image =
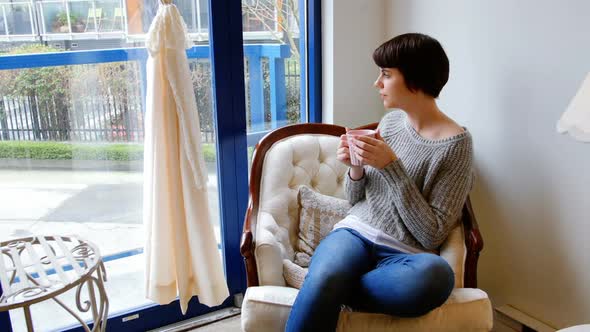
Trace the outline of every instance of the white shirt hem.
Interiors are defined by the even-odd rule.
[[[363,222],[355,215],[349,215],[342,220],[334,225],[333,230],[340,228],[348,228],[356,231],[373,243],[384,246],[407,253],[419,253],[428,252],[408,245],[396,239],[380,230],[373,227]]]

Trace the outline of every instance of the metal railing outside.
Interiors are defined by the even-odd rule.
[[[134,11],[131,6],[131,14],[128,10],[127,0],[29,0],[31,1],[0,2],[0,41],[29,41],[42,40],[47,41],[62,40],[109,39],[120,39],[126,42],[141,41],[145,39],[145,34],[157,10],[157,2],[146,2],[140,11]],[[176,0],[175,4],[179,7],[186,23],[191,40],[202,42],[208,40],[208,8],[203,8],[203,1]],[[245,23],[244,40],[284,40],[285,34],[275,23],[273,27],[274,31],[269,31],[265,28],[261,31],[251,30]],[[141,31],[130,31],[130,21],[140,20]],[[290,32],[294,38],[299,38],[299,29],[295,29]],[[26,32],[21,31],[26,28]]]
[[[145,92],[145,66],[148,53],[143,47],[111,50],[66,52],[7,56],[0,57],[0,70],[33,70],[37,68],[61,68],[60,75],[71,74],[75,78],[82,76],[79,82],[68,81],[75,91],[51,94],[49,98],[34,91],[27,95],[0,95],[0,140],[37,141],[106,142],[143,142],[143,120]],[[290,51],[287,45],[262,44],[258,45],[246,45],[244,53],[250,70],[265,74],[247,80],[247,111],[251,120],[249,131],[249,145],[253,145],[265,131],[298,121],[301,112],[299,99],[300,77],[298,62],[288,58]],[[204,142],[214,141],[214,126],[211,105],[211,82],[208,58],[209,46],[195,46],[187,51],[191,74],[198,76],[193,82],[200,115],[201,129]],[[86,78],[105,68],[114,71],[114,78],[125,83],[118,91],[103,80]]]
[[[46,40],[83,39],[116,38],[123,38],[127,33],[126,1],[118,0],[111,1],[107,0],[70,0],[66,1],[54,0],[44,0],[46,1],[36,2],[38,9],[41,37]]]

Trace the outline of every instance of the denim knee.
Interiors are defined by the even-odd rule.
[[[345,290],[350,288],[352,280],[347,273],[343,273],[340,271],[331,270],[323,267],[322,265],[317,265],[314,269],[310,269],[305,278],[305,286],[312,288],[317,292],[325,296],[330,297],[341,293]]]
[[[435,257],[428,268],[428,271],[431,276],[431,281],[434,283],[438,282],[440,289],[446,289],[450,294],[450,292],[454,286],[454,272],[448,263],[441,257],[437,255],[431,255]]]
[[[379,312],[401,317],[417,317],[425,314],[444,303],[450,294],[454,286],[454,273],[446,261],[437,255],[429,254],[416,254],[408,256],[403,264],[410,267],[411,273],[403,272],[398,276],[402,277],[400,284],[405,286],[398,288],[392,295],[381,297],[381,308],[378,308]]]
[[[419,316],[427,313],[433,309],[443,304],[448,298],[454,287],[454,272],[446,261],[439,256],[432,254],[417,254],[420,255],[429,255],[421,260],[420,268],[423,279],[420,284],[420,287],[415,288],[416,293],[414,294],[416,301],[413,315]]]

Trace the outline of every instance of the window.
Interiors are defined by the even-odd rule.
[[[145,34],[157,10],[152,1],[118,0],[40,0],[16,2],[0,2],[0,184],[0,241],[37,234],[78,234],[97,244],[105,261],[108,276],[107,289],[111,305],[109,327],[116,330],[153,328],[207,312],[208,307],[191,302],[189,315],[182,317],[176,305],[156,306],[143,298],[142,169],[143,127],[146,50],[142,48]],[[209,197],[211,214],[232,295],[244,291],[245,283],[238,246],[247,197],[247,153],[266,132],[284,125],[319,119],[318,96],[316,76],[309,82],[307,69],[313,67],[318,54],[308,54],[308,36],[315,36],[320,24],[310,21],[320,1],[243,1],[240,8],[230,0],[215,0],[212,8],[206,0],[177,0],[176,4],[183,16],[194,46],[187,51],[199,112],[204,152],[209,171]],[[76,321],[49,301],[31,308],[36,328],[57,329],[76,325]],[[24,327],[22,312],[14,310],[9,313],[15,330]],[[0,314],[0,330],[7,330],[7,315]],[[244,75],[225,76],[229,70],[240,68]],[[226,55],[235,53],[241,49],[242,59]],[[239,86],[245,94],[234,93]]]

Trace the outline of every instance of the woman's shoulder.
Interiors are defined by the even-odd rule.
[[[402,111],[393,110],[385,114],[379,123],[379,129],[382,136],[389,136],[403,129],[403,123],[405,115]]]
[[[449,121],[443,124],[440,128],[438,134],[438,139],[444,139],[453,137],[458,136],[463,133],[466,132],[466,129],[458,124],[454,121],[453,120],[449,120]]]
[[[457,132],[455,135],[449,138],[447,144],[442,144],[440,152],[442,161],[447,161],[454,162],[461,161],[469,163],[472,163],[473,157],[473,143],[471,134],[465,127],[461,127],[462,130]]]

